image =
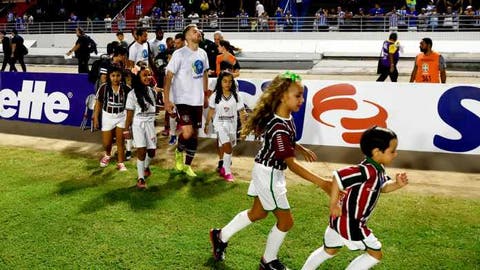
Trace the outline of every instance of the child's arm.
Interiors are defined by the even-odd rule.
[[[130,128],[133,120],[133,115],[134,111],[132,110],[126,110],[127,114],[126,115],[126,119],[125,128],[123,132],[124,138],[127,139],[131,139],[132,136],[130,132]]]
[[[390,180],[386,182],[381,190],[382,193],[386,193],[394,191],[403,187],[408,184],[408,178],[405,172],[402,173],[397,173],[396,176],[396,180]]]
[[[331,182],[317,175],[311,171],[300,164],[295,158],[296,157],[290,157],[285,159],[285,161],[289,169],[296,174],[301,177],[317,185],[321,188],[328,194],[330,194],[331,186]]]
[[[213,116],[215,112],[215,109],[213,109],[209,107],[206,119],[204,126],[204,132],[205,134],[209,134],[209,128],[208,128],[210,123],[211,123]]]
[[[317,157],[315,153],[309,149],[299,144],[295,144],[295,150],[301,153],[304,157],[306,161],[311,162],[312,162],[317,160]]]
[[[102,106],[101,102],[97,99],[95,103],[93,117],[93,124],[95,129],[99,129],[99,119],[100,111],[102,107]]]
[[[330,215],[333,217],[337,217],[341,216],[342,212],[341,208],[339,204],[339,200],[340,190],[338,186],[337,180],[333,177],[331,185],[330,200]]]

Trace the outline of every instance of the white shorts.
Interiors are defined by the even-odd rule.
[[[265,211],[272,211],[278,209],[288,210],[290,207],[287,197],[287,193],[285,175],[283,170],[278,170],[271,167],[267,167],[256,162],[252,171],[252,179],[249,186],[248,193],[249,196],[258,197]]]
[[[103,111],[102,112],[102,120],[101,131],[110,131],[116,128],[116,127],[121,128],[125,128],[126,113],[124,112],[117,114],[113,114]]]
[[[324,246],[328,248],[339,248],[346,245],[348,249],[353,250],[365,250],[368,248],[374,250],[381,250],[382,245],[380,241],[375,237],[373,233],[372,233],[366,238],[360,241],[354,241],[348,240],[344,238],[334,230],[328,226],[325,232],[324,237]]]
[[[155,149],[157,148],[157,140],[155,128],[153,121],[144,121],[135,123],[135,119],[132,125],[132,132],[134,144],[136,148],[140,148]]]
[[[236,131],[236,125],[229,123],[223,123],[215,124],[214,122],[214,127],[217,135],[218,141],[218,145],[221,146],[226,143],[231,143],[233,147],[234,146],[236,145],[236,140],[237,136]]]

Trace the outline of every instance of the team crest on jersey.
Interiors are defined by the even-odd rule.
[[[192,67],[193,73],[197,75],[201,75],[203,74],[204,66],[203,62],[201,60],[197,60],[193,62]]]
[[[145,48],[142,52],[144,58],[147,58],[148,56],[148,50],[146,49]]]
[[[182,115],[182,120],[187,123],[191,120],[190,119],[189,115]]]
[[[230,108],[226,106],[224,107],[224,111],[225,113],[229,112]]]
[[[163,43],[159,45],[159,50],[160,52],[164,52],[166,49],[165,43],[164,45]]]

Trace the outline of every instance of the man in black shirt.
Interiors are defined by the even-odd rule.
[[[67,52],[68,57],[69,56],[73,53],[75,53],[75,57],[77,58],[78,62],[78,73],[87,73],[89,72],[89,68],[88,64],[90,57],[89,45],[90,41],[89,38],[84,32],[82,28],[78,27],[77,29],[76,27],[76,34],[78,38],[73,48]]]
[[[16,72],[17,70],[15,64],[17,60],[20,64],[23,72],[26,72],[26,66],[24,62],[24,57],[27,53],[27,49],[24,45],[24,40],[18,33],[16,29],[12,29],[14,30],[11,30],[12,35],[11,44],[11,65],[10,70]]]
[[[2,72],[5,71],[7,64],[10,64],[10,71],[12,71],[11,60],[11,49],[10,38],[6,36],[6,31],[2,31],[4,30],[0,31],[0,40],[2,44],[3,52],[4,53],[3,62],[1,70]]]

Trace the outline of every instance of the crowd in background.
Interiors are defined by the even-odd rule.
[[[296,27],[302,27],[315,30],[325,30],[334,27],[346,29],[354,28],[360,23],[378,23],[387,24],[391,29],[415,27],[419,30],[451,29],[480,27],[480,13],[478,0],[462,0],[398,1],[382,2],[351,0],[327,1],[310,5],[308,9],[298,4],[282,6],[283,1],[276,0],[244,1],[235,4],[220,0],[179,0],[157,1],[155,6],[148,10],[142,9],[141,1],[134,18],[127,18],[126,14],[120,11],[129,1],[116,0],[102,1],[90,0],[90,5],[95,5],[96,9],[84,8],[89,5],[76,5],[64,0],[54,5],[48,0],[41,0],[24,14],[14,14],[12,10],[7,12],[7,21],[20,31],[26,29],[35,22],[50,21],[66,21],[77,27],[78,21],[85,21],[92,26],[91,30],[110,32],[118,30],[124,30],[128,27],[126,19],[134,20],[137,27],[153,28],[160,25],[167,31],[180,31],[189,23],[197,24],[202,29],[226,29],[220,25],[235,22],[241,31],[289,31]],[[92,29],[96,24],[100,29]],[[227,20],[223,18],[234,18],[234,20]],[[302,15],[303,21],[297,17]]]

